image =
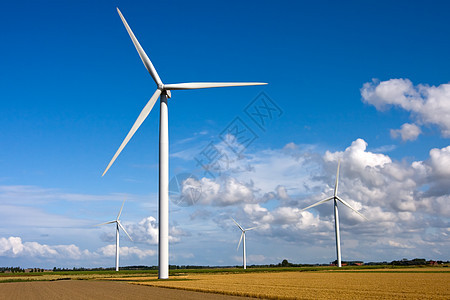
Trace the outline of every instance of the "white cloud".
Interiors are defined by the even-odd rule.
[[[23,243],[21,237],[12,237],[6,238],[2,237],[0,240],[0,256],[15,257],[35,257],[52,258],[75,259],[80,259],[82,255],[92,255],[88,250],[81,251],[76,245],[57,245],[53,246],[42,244],[35,242],[27,242]]]
[[[435,148],[431,150],[430,149],[430,154],[429,165],[432,169],[432,172],[436,174],[438,176],[442,176],[446,178],[450,178],[450,146],[447,146],[447,147],[440,149]]]
[[[396,138],[400,136],[403,141],[412,141],[416,140],[419,135],[421,134],[421,130],[417,125],[413,124],[406,123],[401,126],[401,129],[396,129],[398,130],[391,129],[390,133],[392,138]]]
[[[120,257],[123,257],[136,256],[140,259],[146,258],[147,257],[156,255],[156,251],[150,249],[146,250],[142,250],[136,247],[131,247],[121,246],[120,249]],[[113,257],[115,256],[116,248],[115,244],[111,244],[104,247],[100,248],[97,252],[104,256]]]
[[[244,212],[248,214],[249,215],[256,215],[260,214],[262,217],[264,215],[268,213],[268,209],[260,206],[259,204],[245,204],[243,207]],[[261,213],[263,214],[262,216],[261,214]]]
[[[324,156],[324,160],[328,162],[332,161],[336,162],[340,159],[345,160],[351,168],[353,170],[358,172],[363,171],[368,167],[381,167],[392,162],[390,158],[386,155],[382,154],[378,154],[366,151],[368,145],[362,138],[358,138],[343,152],[337,152],[333,153],[327,150]]]
[[[316,154],[311,154],[312,146],[299,146],[292,143],[279,150],[265,150],[254,153],[248,153],[244,156],[237,156],[221,142],[216,147],[231,159],[220,169],[215,178],[203,177],[199,179],[192,177],[182,182],[181,198],[190,200],[182,204],[194,205],[231,206],[265,202],[274,199],[290,202],[289,192],[296,191],[307,192],[318,187],[317,181],[309,178],[306,174],[318,174],[320,166],[313,160],[321,158]],[[191,197],[193,189],[200,196]],[[298,155],[307,151],[308,156]],[[303,182],[299,182],[298,178],[302,178]],[[196,201],[190,201],[193,197]]]
[[[364,84],[361,90],[361,94],[365,102],[374,105],[379,110],[386,110],[390,105],[395,106],[399,106],[406,110],[417,111],[422,106],[422,102],[420,98],[420,93],[413,85],[409,79],[391,79],[387,81],[379,81],[373,78],[372,82],[368,82]]]
[[[273,227],[280,227],[281,230],[288,231],[309,230],[312,228],[319,229],[320,226],[323,229],[331,229],[331,223],[327,220],[321,220],[318,215],[314,215],[309,211],[301,211],[298,207],[281,206],[270,211],[266,208],[262,207],[258,204],[245,204],[243,210],[246,215],[246,219],[249,219],[259,226],[259,230],[265,231],[269,229],[269,225]]]
[[[9,254],[16,255],[22,252],[24,248],[20,237],[9,237],[8,239],[4,238],[0,238],[0,255],[5,255]]]
[[[187,198],[192,197],[190,187],[194,186],[198,187],[199,195],[197,200],[194,204],[221,206],[227,206],[242,203],[250,203],[255,201],[254,191],[252,185],[249,183],[244,183],[233,177],[221,177],[214,179],[204,177],[199,180],[191,178],[183,183],[182,193],[186,193],[183,196]]]
[[[158,240],[158,225],[156,220],[152,215],[141,220],[136,224],[126,224],[126,229],[135,242],[142,242],[150,244],[157,244]]]
[[[88,250],[82,250],[77,246],[73,244],[67,245],[51,245],[41,244],[37,242],[22,242],[21,237],[12,237],[6,238],[2,237],[0,240],[0,256],[10,257],[17,258],[15,257],[37,258],[54,260],[55,259],[69,260],[92,259],[96,259],[102,256],[115,256],[115,244],[105,246],[100,248],[96,252],[91,252]],[[120,257],[135,256],[141,259],[150,256],[154,256],[156,251],[149,249],[145,250],[134,247],[120,246]]]
[[[411,113],[411,116],[420,124],[426,124],[435,125],[439,127],[444,137],[450,137],[450,84],[442,84],[438,86],[432,86],[421,84],[414,86],[409,79],[389,79],[391,80],[381,82],[375,79],[371,82],[365,83],[361,89],[361,94],[364,102],[373,105],[379,110],[383,110],[387,109],[391,106],[397,106]],[[416,129],[415,134],[418,134]]]
[[[144,243],[154,245],[158,243],[158,237],[159,233],[157,220],[152,216],[144,218],[137,223],[131,223],[129,222],[123,223],[123,225],[132,238],[134,242],[140,243]],[[169,230],[169,242],[174,243],[179,242],[181,237],[188,235],[182,229],[176,226],[171,226]],[[106,241],[113,241],[115,238],[115,234],[109,232],[102,238]]]

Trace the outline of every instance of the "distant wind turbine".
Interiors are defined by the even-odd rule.
[[[119,271],[119,227],[123,230],[131,241],[132,241],[132,239],[120,222],[120,220],[119,219],[124,205],[125,199],[122,204],[122,206],[116,219],[116,220],[111,221],[103,223],[94,226],[99,226],[109,224],[116,223],[116,261],[115,268],[116,266],[116,271]]]
[[[334,195],[335,196],[320,201],[301,210],[302,211],[306,210],[312,207],[319,205],[328,201],[333,200],[334,202],[334,209],[335,229],[336,245],[337,257],[338,267],[341,267],[341,258],[340,239],[339,222],[338,209],[337,202],[339,201],[340,202],[355,212],[363,218],[367,220],[369,220],[355,209],[348,203],[338,196],[337,194],[339,179],[339,174],[340,162],[339,160],[338,164],[335,184]]]
[[[233,217],[232,219],[233,221],[236,225],[242,232],[237,248],[238,251],[240,245],[243,239],[243,268],[246,269],[246,235],[245,235],[247,231],[252,230],[260,226],[258,226],[246,229],[244,229]]]
[[[105,170],[102,176],[106,173],[131,138],[149,114],[157,100],[160,96],[160,121],[159,154],[159,240],[158,244],[159,256],[159,279],[168,279],[169,259],[169,194],[168,188],[169,184],[169,174],[168,161],[169,157],[168,140],[168,100],[171,96],[170,90],[198,89],[218,87],[246,86],[263,85],[267,83],[249,82],[243,82],[239,83],[231,82],[193,82],[189,83],[163,84],[151,61],[146,54],[138,41],[118,8],[116,8],[128,33],[143,63],[157,85],[157,89],[143,109],[134,124]],[[166,41],[160,40],[157,42],[167,45]]]

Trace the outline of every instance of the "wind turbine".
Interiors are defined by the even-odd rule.
[[[331,200],[335,201],[334,202],[334,209],[335,229],[336,245],[337,257],[338,267],[341,267],[341,257],[340,240],[339,221],[338,208],[337,203],[340,202],[355,212],[363,218],[369,220],[355,209],[348,203],[337,195],[338,186],[339,180],[339,176],[340,162],[339,160],[338,164],[335,184],[334,193],[333,197],[327,198],[307,207],[300,211],[303,211]]]
[[[116,271],[119,271],[119,227],[123,230],[131,241],[132,241],[132,239],[120,222],[120,220],[119,219],[124,205],[125,199],[122,204],[121,208],[117,217],[116,220],[111,221],[103,223],[94,226],[99,226],[109,224],[116,223],[116,261],[115,268],[116,266]]]
[[[157,85],[157,89],[143,109],[129,132],[106,168],[102,176],[106,173],[131,138],[149,114],[157,100],[160,96],[159,160],[159,241],[158,245],[159,255],[159,279],[167,279],[169,276],[168,272],[169,266],[169,243],[168,239],[169,223],[169,191],[168,193],[169,178],[168,157],[169,159],[168,146],[168,100],[171,96],[171,90],[197,89],[219,87],[243,86],[262,85],[267,83],[247,82],[236,83],[230,82],[197,82],[169,84],[163,84],[152,63],[139,43],[125,19],[117,7],[120,17],[143,63]]]
[[[258,226],[246,229],[243,228],[236,220],[232,218],[233,221],[236,225],[242,232],[237,248],[238,251],[240,245],[243,239],[243,268],[246,269],[246,234],[245,236],[246,231],[252,230],[260,226]]]

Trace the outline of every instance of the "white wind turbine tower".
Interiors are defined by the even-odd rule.
[[[246,269],[246,231],[252,230],[258,227],[258,226],[246,229],[243,228],[237,221],[232,218],[233,221],[240,230],[242,231],[240,239],[238,244],[237,249],[238,250],[240,245],[243,239],[243,268]]]
[[[333,197],[328,198],[320,201],[301,210],[302,211],[306,210],[312,207],[319,205],[328,201],[333,200],[334,202],[334,209],[335,229],[336,245],[337,257],[338,267],[341,267],[341,259],[340,238],[339,223],[338,208],[337,203],[340,202],[355,212],[363,218],[367,220],[369,220],[355,209],[348,203],[337,195],[338,186],[339,180],[339,174],[340,162],[339,160],[338,164],[335,184],[334,193]]]
[[[125,199],[122,204],[121,208],[117,217],[116,220],[111,221],[103,223],[94,226],[99,226],[109,224],[116,223],[116,264],[115,262],[116,271],[119,271],[119,227],[123,230],[131,241],[132,241],[132,239],[120,222],[120,220],[119,219],[124,205]]]
[[[228,82],[193,82],[189,83],[163,84],[152,63],[141,46],[118,8],[116,8],[128,33],[143,63],[157,85],[157,89],[143,109],[126,137],[115,154],[105,170],[102,176],[106,173],[131,138],[149,114],[157,100],[160,96],[160,115],[159,160],[159,240],[158,244],[159,256],[159,279],[166,279],[170,276],[168,272],[169,266],[169,243],[168,239],[169,223],[169,197],[168,192],[169,178],[168,157],[169,159],[168,146],[168,100],[171,96],[170,90],[197,89],[219,87],[243,86],[262,85],[267,83],[247,82],[238,83]]]

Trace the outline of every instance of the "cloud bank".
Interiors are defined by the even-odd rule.
[[[115,256],[115,244],[105,246],[100,248],[93,252],[86,249],[82,250],[77,246],[73,244],[67,245],[47,245],[36,242],[23,242],[21,237],[12,237],[6,238],[2,237],[0,240],[0,256],[15,258],[17,257],[38,258],[64,259],[67,260],[77,260],[89,258],[94,259],[98,258],[101,256]],[[142,250],[136,247],[132,247],[120,246],[120,253],[121,257],[136,256],[140,259],[155,255],[157,251],[151,250]]]
[[[290,143],[281,149],[264,150],[247,154],[246,162],[250,167],[243,171],[228,173],[228,178],[201,178],[197,182],[205,192],[196,204],[198,211],[204,211],[205,207],[228,206],[233,207],[231,211],[238,220],[247,220],[245,226],[262,226],[255,230],[261,238],[281,239],[285,242],[294,242],[309,248],[311,243],[318,245],[325,243],[332,245],[334,241],[334,226],[332,205],[328,203],[306,211],[301,209],[319,200],[329,197],[333,192],[337,163],[341,160],[339,195],[371,221],[365,221],[359,216],[345,207],[340,205],[341,225],[344,239],[348,243],[358,243],[357,249],[366,249],[365,253],[354,250],[353,256],[360,259],[370,257],[367,248],[392,255],[393,251],[399,255],[423,256],[440,255],[450,244],[448,237],[450,230],[450,208],[448,204],[450,199],[450,147],[430,149],[428,158],[421,161],[397,161],[386,154],[368,151],[368,143],[360,138],[355,140],[343,151],[326,151],[321,155],[312,147]],[[218,226],[227,226],[222,218],[216,218]]]

